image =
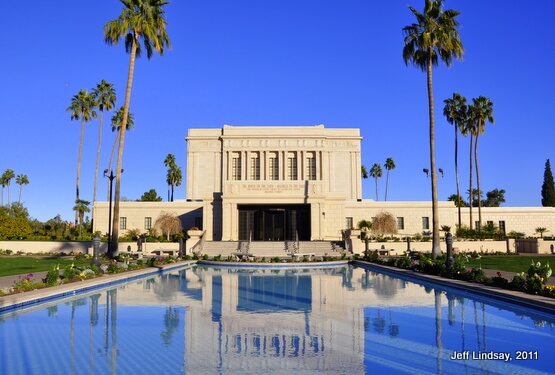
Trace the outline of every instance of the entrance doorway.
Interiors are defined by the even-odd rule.
[[[251,239],[253,241],[293,241],[297,239],[304,241],[310,240],[310,205],[238,205],[239,217],[239,240],[244,241]]]

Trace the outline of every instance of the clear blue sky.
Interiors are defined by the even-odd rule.
[[[122,195],[134,200],[153,187],[166,201],[167,191],[163,161],[168,152],[175,154],[178,165],[186,172],[186,136],[189,128],[218,128],[224,125],[317,125],[360,128],[363,139],[362,163],[368,167],[392,157],[398,167],[390,175],[388,200],[430,201],[430,183],[421,170],[429,166],[426,74],[402,61],[403,27],[415,21],[406,4],[422,10],[424,0],[350,1],[317,0],[225,1],[173,0],[166,8],[169,34],[173,47],[161,57],[141,58],[136,65],[131,107],[135,117],[135,129],[126,134]],[[0,12],[2,55],[0,62],[0,173],[8,168],[27,175],[31,183],[23,188],[22,201],[34,218],[45,221],[59,214],[66,220],[72,220],[80,121],[71,121],[66,109],[79,89],[90,89],[103,79],[116,85],[118,106],[122,106],[129,59],[122,46],[107,46],[103,37],[103,24],[118,17],[122,5],[116,0],[58,0],[53,7],[52,2],[12,2]],[[545,160],[554,162],[555,114],[553,103],[555,48],[553,18],[555,2],[551,0],[525,1],[446,0],[445,9],[460,9],[461,37],[466,51],[463,62],[455,61],[450,70],[442,66],[434,70],[434,94],[436,102],[437,165],[445,170],[445,177],[439,179],[439,196],[442,201],[456,192],[454,168],[454,129],[442,117],[443,100],[458,92],[470,99],[484,94],[494,102],[495,125],[488,124],[479,144],[481,187],[484,192],[497,188],[506,190],[506,206],[540,206]],[[92,200],[98,121],[87,123],[81,174],[81,198]],[[462,191],[468,190],[468,139],[460,138],[459,166]],[[101,170],[106,168],[114,135],[109,127],[110,112],[105,118]],[[368,178],[363,185],[364,198],[375,198],[374,180]],[[99,178],[98,200],[107,200],[106,178]],[[19,187],[12,180],[11,201],[18,199]],[[174,198],[185,199],[185,188],[180,186]],[[380,180],[380,201],[385,190],[385,175]]]

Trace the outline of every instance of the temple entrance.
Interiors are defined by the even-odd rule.
[[[297,239],[297,234],[299,240],[304,241],[310,240],[310,205],[238,205],[239,217],[239,240],[246,241],[250,239],[253,241],[293,241]]]

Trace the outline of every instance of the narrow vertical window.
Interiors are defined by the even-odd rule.
[[[346,217],[345,220],[346,229],[349,229],[354,228],[353,225],[353,218],[351,217]]]
[[[120,217],[120,229],[127,229],[127,218],[125,217]]]
[[[315,156],[312,152],[307,155],[306,162],[306,179],[309,180],[316,180],[316,161]]]
[[[241,159],[240,155],[236,154],[234,154],[232,158],[232,180],[241,180]]]
[[[430,229],[429,224],[429,217],[422,217],[422,229],[424,230],[428,230]]]
[[[397,217],[397,229],[402,230],[404,230],[404,217]]]
[[[298,178],[297,165],[297,159],[295,155],[289,155],[287,160],[288,166],[288,180],[297,180]]]
[[[269,157],[269,179],[272,180],[279,180],[279,160],[276,154]]]
[[[152,227],[152,217],[145,217],[144,220],[144,229],[146,230],[150,230]]]
[[[250,162],[250,180],[260,180],[260,159],[257,154],[256,156],[251,157]]]

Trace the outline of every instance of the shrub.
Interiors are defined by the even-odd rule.
[[[59,265],[56,265],[53,269],[48,271],[46,277],[44,281],[46,285],[51,286],[57,285],[58,284],[59,274]]]

